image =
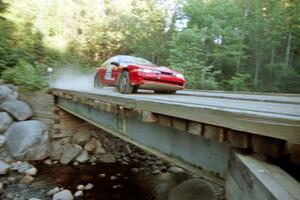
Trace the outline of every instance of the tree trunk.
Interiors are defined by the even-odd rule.
[[[241,46],[239,47],[238,56],[236,64],[236,73],[239,73],[240,71],[241,56],[242,52],[242,43],[241,41]]]
[[[287,44],[286,51],[285,62],[286,66],[289,66],[290,60],[291,43],[292,39],[292,35],[291,31],[289,31]]]
[[[244,40],[244,35],[243,35],[240,40],[240,45],[238,53],[238,57],[236,63],[236,73],[239,73],[240,72],[240,68],[242,57]],[[240,34],[244,34],[245,28],[245,24],[247,20],[248,15],[250,10],[250,3],[247,1],[246,0],[247,5],[246,8],[245,6],[244,15],[242,19],[243,20],[242,22],[242,26],[240,32]]]
[[[273,66],[275,58],[275,46],[272,46],[271,54],[271,58],[270,62],[271,66],[270,70],[270,74],[269,79],[270,77],[270,82],[272,82],[273,76]]]
[[[254,86],[257,87],[258,80],[260,67],[261,66],[260,55],[258,55],[258,58],[256,60],[255,71],[254,82]]]
[[[263,45],[263,43],[264,42],[260,41],[259,48],[257,51],[259,52],[256,53],[255,60],[255,71],[254,82],[254,86],[257,87],[259,77],[259,73],[261,66],[261,57]]]
[[[275,54],[275,46],[273,46],[271,52],[271,57],[270,64],[274,64]]]
[[[155,53],[153,52],[151,52],[151,62],[154,63],[155,63]]]

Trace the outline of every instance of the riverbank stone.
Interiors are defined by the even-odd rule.
[[[0,135],[0,148],[4,146],[6,142],[6,137],[4,135]]]
[[[107,163],[115,163],[116,161],[116,159],[114,155],[109,153],[108,153],[101,155],[99,158],[100,161]]]
[[[50,145],[49,140],[48,129],[46,124],[40,121],[34,120],[27,121],[19,122],[13,124],[6,132],[7,141],[6,146],[10,155],[18,160],[24,160],[31,161],[42,160],[46,158],[49,154],[50,150]]]
[[[198,199],[213,200],[217,200],[217,197],[214,192],[211,186],[209,185],[201,179],[197,178],[192,178],[174,187],[170,192],[168,198],[168,200],[183,200],[181,199],[188,200],[194,200]]]
[[[0,108],[5,111],[7,112],[16,119],[16,120],[21,121],[28,119],[33,116],[33,112],[32,110],[28,104],[22,101],[16,100],[12,100],[14,101],[5,101],[5,102],[1,104]]]
[[[70,190],[63,190],[59,192],[55,194],[54,193],[52,200],[73,200],[74,198],[74,197],[71,192]]]
[[[74,144],[69,144],[65,146],[63,154],[60,160],[61,163],[63,164],[67,164],[71,162],[82,150],[82,147],[78,145]]]
[[[10,167],[11,166],[6,163],[0,160],[0,175],[4,175],[7,174]]]
[[[5,85],[0,85],[0,102],[3,102],[7,100],[8,99],[12,98],[16,98],[17,95],[14,93],[17,93],[12,90],[12,89]]]
[[[4,132],[12,123],[13,121],[9,114],[5,112],[0,112],[0,132]]]

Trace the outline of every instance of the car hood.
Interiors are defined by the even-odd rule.
[[[165,73],[176,73],[175,71],[170,69],[170,68],[164,66],[160,66],[152,65],[154,66],[148,65],[146,65],[134,63],[122,63],[121,65],[125,67],[129,66],[130,65],[135,66],[139,68],[146,69],[155,70]]]
[[[168,73],[172,73],[176,72],[167,67],[163,66],[160,66],[155,68],[161,72]]]
[[[140,68],[147,69],[155,70],[161,72],[161,73],[170,74],[176,73],[176,72],[167,67],[163,66],[157,66],[153,67],[147,66],[141,66],[139,65]]]

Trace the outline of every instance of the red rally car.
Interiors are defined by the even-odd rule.
[[[181,90],[185,88],[185,79],[182,73],[172,70],[167,67],[157,66],[149,61],[142,58],[138,57],[123,55],[118,55],[110,58],[102,64],[100,68],[97,69],[97,72],[94,78],[94,87],[99,88],[103,86],[117,86],[118,90],[122,93],[133,93],[140,89],[153,90],[157,93],[165,93],[169,94],[176,93],[177,90]]]

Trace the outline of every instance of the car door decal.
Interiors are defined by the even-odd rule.
[[[111,65],[109,65],[106,70],[105,76],[104,79],[107,80],[114,80],[113,76],[112,78],[112,74],[113,66]]]

